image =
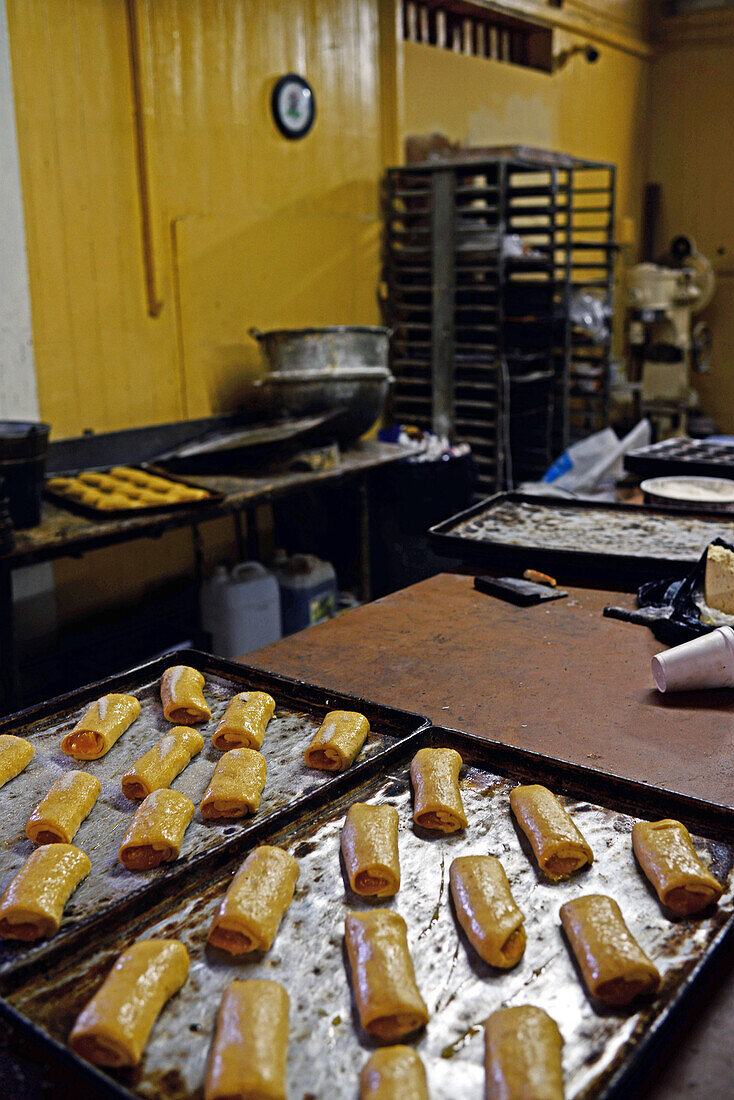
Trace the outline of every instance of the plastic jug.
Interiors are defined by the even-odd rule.
[[[312,555],[297,554],[288,559],[282,555],[277,558],[274,570],[280,589],[283,636],[288,635],[334,616],[336,612],[337,584],[336,573],[332,564]]]
[[[281,608],[278,582],[271,572],[257,561],[239,563],[229,572],[224,564],[217,566],[211,578],[202,584],[200,598],[202,626],[211,637],[211,649],[214,654],[230,658],[238,657],[281,638]]]

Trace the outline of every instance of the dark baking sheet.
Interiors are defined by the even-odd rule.
[[[210,868],[248,844],[265,827],[268,818],[289,815],[295,807],[312,805],[327,790],[338,789],[338,778],[306,767],[302,755],[328,709],[359,709],[370,721],[371,731],[354,769],[400,738],[428,725],[427,718],[329,691],[187,649],[2,720],[0,731],[27,737],[37,750],[27,769],[0,791],[0,891],[35,847],[25,836],[25,824],[33,808],[62,773],[75,769],[88,770],[102,781],[102,794],[73,841],[91,857],[93,870],[69,901],[57,936],[32,945],[0,940],[0,977],[27,966],[38,957],[49,959],[87,935],[118,910],[144,905],[203,861]],[[146,873],[130,873],[117,860],[117,850],[137,806],[122,795],[120,779],[125,770],[172,727],[163,716],[159,693],[160,677],[165,668],[181,663],[195,666],[206,676],[205,694],[212,711],[212,721],[198,726],[206,745],[171,785],[194,801],[197,811],[187,830],[178,860]],[[276,713],[269,725],[263,749],[269,770],[258,814],[232,822],[203,822],[198,807],[221,753],[212,746],[211,735],[231,696],[244,688],[266,690],[276,699]],[[61,737],[84,712],[90,701],[110,691],[130,691],[142,704],[139,718],[104,757],[95,761],[76,761],[60,752]]]
[[[718,536],[729,542],[734,541],[734,516],[700,510],[683,514],[676,508],[617,503],[603,503],[511,492],[497,494],[429,529],[432,548],[438,553],[491,569],[520,573],[529,566],[550,574],[567,585],[602,581],[606,589],[634,589],[644,582],[665,577],[684,576],[698,560],[709,542]]]
[[[148,515],[162,515],[187,509],[201,510],[224,500],[224,494],[155,465],[148,464],[144,466],[134,466],[129,467],[196,489],[204,489],[208,496],[199,500],[191,500],[139,508],[130,508],[110,510],[103,510],[86,505],[52,489],[46,484],[44,488],[44,496],[57,505],[87,518],[116,520]],[[111,467],[96,467],[89,472],[101,473],[109,473]],[[53,477],[76,476],[80,471],[72,471],[61,474],[54,474]]]
[[[345,966],[342,931],[347,910],[370,908],[346,888],[339,857],[339,834],[348,805],[357,800],[393,803],[400,813],[401,890],[395,899],[380,901],[405,916],[417,981],[432,1016],[427,1029],[415,1044],[426,1066],[432,1100],[479,1100],[484,1094],[482,1022],[500,1004],[538,1003],[556,1019],[564,1036],[564,1067],[568,1100],[594,1100],[635,1096],[640,1071],[654,1068],[654,1054],[730,943],[734,919],[731,872],[734,855],[734,811],[442,728],[432,728],[400,742],[360,771],[347,774],[341,792],[322,792],[320,809],[300,812],[283,828],[273,818],[260,838],[285,847],[298,858],[302,875],[271,952],[247,962],[234,961],[205,947],[211,919],[238,861],[214,875],[199,869],[179,895],[134,921],[109,929],[92,944],[59,961],[52,972],[38,965],[8,992],[3,1011],[31,1029],[84,1079],[104,1083],[111,1095],[162,1100],[199,1100],[221,992],[232,978],[267,977],[285,984],[291,999],[288,1096],[293,1100],[356,1097],[358,1072],[374,1045],[359,1029]],[[187,984],[166,1007],[154,1029],[140,1068],[106,1074],[77,1059],[64,1044],[74,1020],[123,948],[140,936],[178,936],[190,950],[191,968]],[[567,899],[596,890],[617,897],[629,926],[661,970],[664,984],[656,1000],[623,1011],[596,1011],[587,997],[561,933],[557,909]],[[479,851],[496,853],[505,865],[517,901],[526,916],[527,950],[517,969],[497,973],[476,957],[456,924],[448,894],[449,866],[454,856]],[[635,863],[629,836],[634,819],[673,816],[687,824],[698,847],[727,886],[719,906],[696,920],[668,920]],[[509,810],[508,792],[519,779],[544,782],[563,798],[593,847],[596,863],[569,882],[553,885],[541,881]],[[469,823],[466,833],[435,839],[413,829],[408,766],[415,751],[426,743],[454,745],[467,764],[460,780]]]
[[[673,475],[692,475],[734,478],[734,445],[701,440],[683,439],[670,439],[631,451],[624,456],[624,467],[630,472],[647,477]]]

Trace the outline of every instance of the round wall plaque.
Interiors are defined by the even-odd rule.
[[[283,136],[292,140],[303,138],[312,128],[315,118],[315,98],[312,88],[305,79],[295,74],[287,74],[278,80],[272,92],[271,105],[275,123]]]

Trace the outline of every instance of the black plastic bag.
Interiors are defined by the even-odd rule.
[[[701,621],[699,608],[695,599],[704,593],[707,546],[696,565],[685,578],[665,579],[644,583],[638,590],[638,611],[621,608],[605,608],[605,616],[622,619],[648,626],[660,641],[669,645],[676,645],[711,632],[716,626]],[[734,553],[734,545],[716,537],[710,545],[720,545]]]

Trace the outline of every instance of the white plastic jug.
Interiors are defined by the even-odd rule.
[[[225,565],[217,566],[210,580],[202,583],[200,599],[202,626],[211,637],[211,649],[214,654],[229,658],[238,657],[281,638],[281,618],[279,585],[273,574],[257,561],[239,563],[229,573]]]

